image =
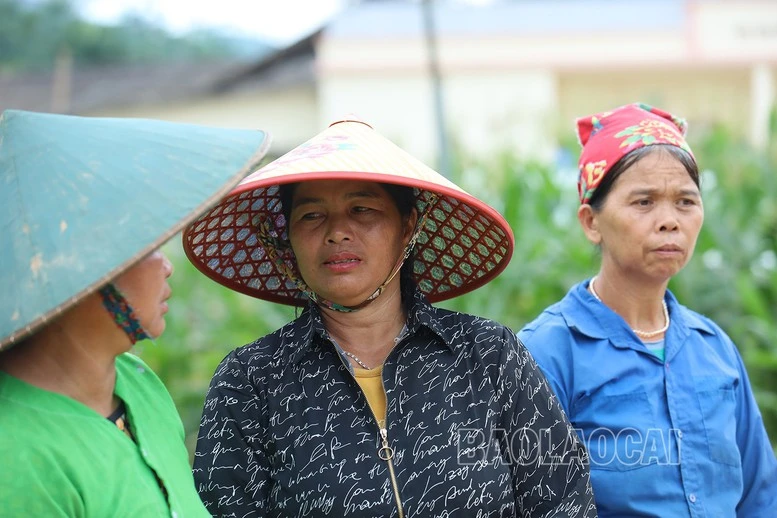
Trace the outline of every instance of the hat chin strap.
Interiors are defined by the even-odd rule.
[[[115,286],[113,283],[108,283],[99,290],[102,300],[103,305],[119,328],[123,330],[130,340],[133,345],[138,341],[150,338],[141,325],[128,301]]]
[[[386,287],[394,278],[399,272],[412,251],[418,236],[422,227],[417,226],[411,239],[406,246],[401,256],[397,262],[386,280],[365,300],[361,303],[353,306],[349,306],[341,305],[320,297],[306,286],[307,289],[302,291],[312,300],[318,304],[332,310],[345,313],[357,311],[368,305],[375,300],[382,294]]]
[[[402,254],[387,278],[367,299],[357,305],[349,306],[339,304],[324,298],[312,291],[296,272],[278,253],[279,248],[290,248],[288,242],[282,241],[272,235],[266,222],[262,222],[257,229],[257,236],[265,249],[269,258],[273,261],[280,272],[287,278],[293,282],[297,288],[317,304],[332,310],[345,313],[353,312],[363,308],[379,297],[388,285],[400,271],[404,263],[410,255],[426,223],[429,212],[425,210],[418,219],[412,235]],[[431,206],[430,202],[427,207]]]

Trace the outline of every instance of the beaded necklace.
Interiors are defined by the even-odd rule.
[[[370,370],[370,367],[368,366],[356,356],[352,353],[348,351],[344,350],[343,351],[348,357],[352,359],[361,367],[366,370]]]
[[[650,338],[664,333],[667,331],[670,324],[670,319],[667,306],[665,300],[662,300],[662,305],[665,324],[662,328],[652,331],[644,331],[633,328],[630,329],[637,335],[644,338]],[[595,283],[596,277],[593,277],[589,284],[589,289],[591,293],[596,299],[597,301],[602,302],[595,289]]]

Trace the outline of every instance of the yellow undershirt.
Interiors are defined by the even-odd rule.
[[[358,368],[354,368],[355,379],[361,388],[367,399],[369,405],[379,422],[379,426],[383,429],[385,422],[387,400],[383,386],[382,381],[382,371],[383,365],[369,370]]]

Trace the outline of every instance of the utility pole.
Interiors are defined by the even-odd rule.
[[[427,50],[429,70],[432,88],[435,123],[438,142],[438,164],[441,174],[448,177],[452,174],[446,128],[442,86],[437,49],[437,38],[434,20],[433,0],[421,0],[424,23],[424,32]]]

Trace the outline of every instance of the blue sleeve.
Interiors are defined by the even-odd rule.
[[[564,322],[559,323],[553,318],[542,315],[538,319],[524,327],[517,335],[518,339],[522,342],[542,371],[566,414],[569,415],[571,405],[572,387],[567,386],[571,378],[569,370],[571,369],[571,353],[569,346],[571,339],[571,332]]]
[[[544,376],[525,347],[515,339],[513,332],[506,328],[504,346],[500,363],[500,379],[497,384],[503,400],[503,408],[508,409],[503,417],[502,424],[507,434],[505,447],[510,453],[510,465],[514,490],[522,516],[542,517],[595,518],[597,514],[590,479],[590,468],[587,452],[551,392]],[[527,446],[523,439],[536,440],[535,445],[524,451],[520,448]]]
[[[777,517],[777,460],[767,435],[760,411],[755,400],[743,362],[733,343],[726,337],[733,349],[740,377],[740,382],[737,392],[737,442],[741,457],[743,474],[743,495],[737,507],[737,516],[742,518],[765,517]]]

